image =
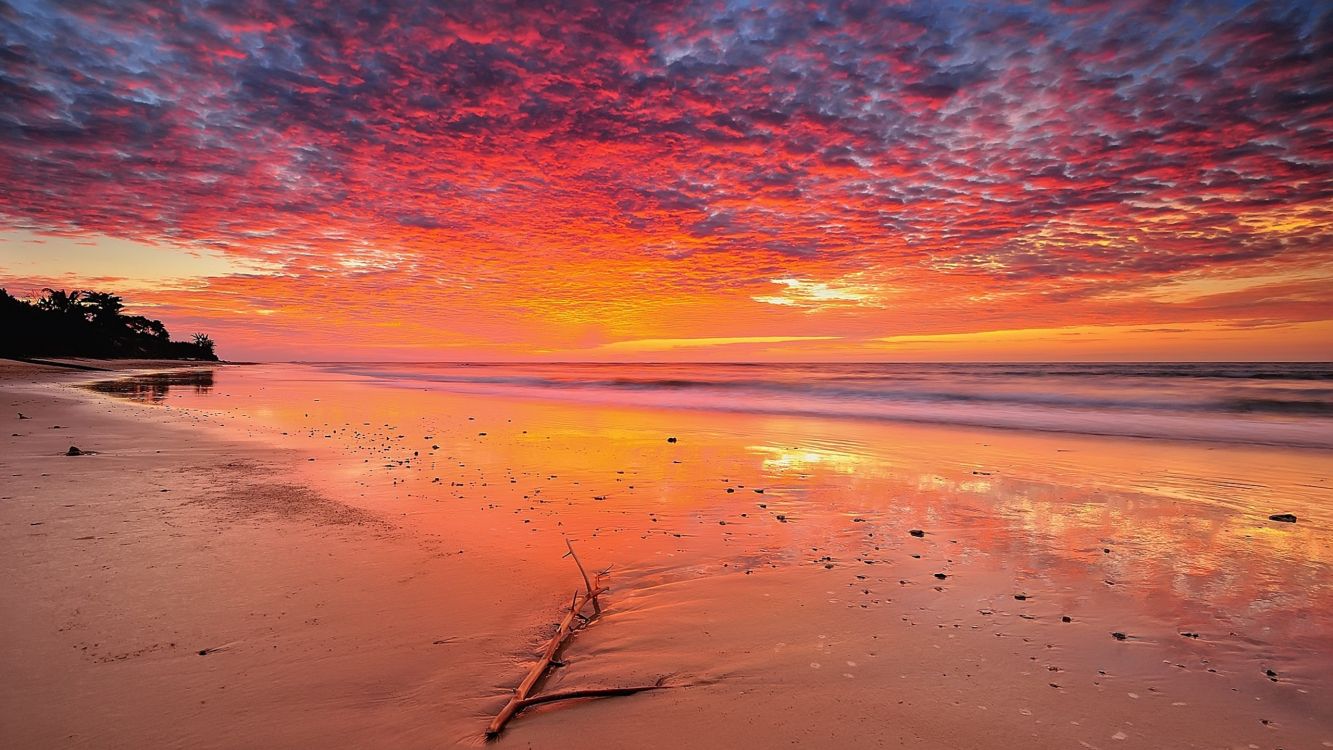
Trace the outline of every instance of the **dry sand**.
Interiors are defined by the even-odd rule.
[[[672,690],[529,710],[498,739],[497,747],[968,747],[1333,747],[1327,454],[894,426],[470,399],[338,379],[305,367],[212,368],[207,379],[184,373],[116,388],[136,403],[70,386],[103,376],[9,363],[0,368],[0,417],[8,423],[0,469],[0,747],[432,747],[482,744],[481,733],[551,632],[579,578],[563,547],[569,537],[591,568],[614,564],[606,615],[575,636],[546,689],[642,684],[668,675]],[[1277,509],[1302,517],[1294,527],[1265,521]],[[63,456],[72,444],[94,455]]]

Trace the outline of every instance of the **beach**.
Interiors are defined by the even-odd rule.
[[[917,389],[888,404],[861,394],[884,389],[864,371],[835,371],[837,390],[811,391],[809,371],[621,370],[503,367],[269,365],[78,371],[6,362],[0,373],[5,429],[0,498],[0,744],[9,747],[481,747],[486,727],[539,654],[583,582],[566,544],[590,570],[609,569],[602,615],[578,630],[538,692],[662,683],[663,689],[622,697],[557,703],[524,711],[491,743],[498,747],[1333,748],[1333,504],[1319,373],[1211,371],[1158,400],[1238,389],[1236,412],[1148,411],[1122,384],[1176,373],[1048,383],[1030,392],[1079,398],[1076,404],[1018,394],[1013,372],[956,372],[962,394],[988,394],[980,405],[927,401]]]

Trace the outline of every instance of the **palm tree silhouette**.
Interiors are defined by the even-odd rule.
[[[77,314],[83,317],[84,313],[81,297],[85,294],[78,289],[68,293],[63,290],[56,290],[49,288],[42,288],[44,295],[36,304],[41,309],[56,312],[67,315]]]
[[[192,343],[208,355],[213,356],[215,343],[208,334],[200,333],[196,333],[192,335]]]
[[[125,315],[123,298],[115,294],[85,290],[64,291],[45,287],[36,301],[19,300],[0,287],[0,356],[81,356],[119,358],[135,357],[216,360],[215,343],[206,333],[193,334],[191,341],[172,341],[165,325],[160,321],[137,315]]]

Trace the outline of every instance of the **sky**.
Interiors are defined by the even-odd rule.
[[[161,318],[177,336],[206,330],[224,358],[294,360],[1333,360],[1333,6],[1323,2],[1205,2],[1065,0],[1042,2],[441,2],[390,0],[0,0],[0,286],[21,297],[48,287],[116,291],[135,313]]]

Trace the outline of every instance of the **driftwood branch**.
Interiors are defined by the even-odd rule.
[[[513,696],[492,721],[487,730],[487,737],[494,737],[502,731],[505,725],[520,709],[522,703],[550,667],[557,652],[572,632],[574,622],[581,609],[592,599],[603,591],[599,589],[592,592],[575,592],[568,612],[562,621],[557,631],[549,641],[542,655],[515,690]]]
[[[506,704],[491,722],[486,732],[487,738],[495,738],[513,716],[524,707],[524,701],[528,700],[531,693],[556,661],[555,657],[565,642],[575,630],[600,615],[601,609],[598,597],[607,590],[601,586],[602,573],[598,574],[595,584],[589,579],[570,542],[566,539],[568,554],[574,558],[585,583],[585,590],[574,592],[570,607],[555,633],[548,642],[540,658],[531,668]],[[584,617],[582,610],[590,603],[594,606],[593,618]]]
[[[585,585],[584,591],[575,591],[568,611],[541,654],[505,705],[490,723],[486,732],[487,739],[493,739],[501,733],[509,721],[521,711],[532,706],[568,700],[622,696],[671,687],[665,684],[670,675],[661,677],[654,684],[623,687],[587,688],[554,692],[532,697],[533,692],[552,667],[565,665],[555,658],[563,645],[579,628],[601,615],[599,596],[607,590],[602,584],[603,577],[610,571],[609,567],[597,573],[594,578],[590,578],[568,539],[566,539],[567,557],[573,557]],[[592,616],[584,615],[583,611],[590,603],[593,608]]]

